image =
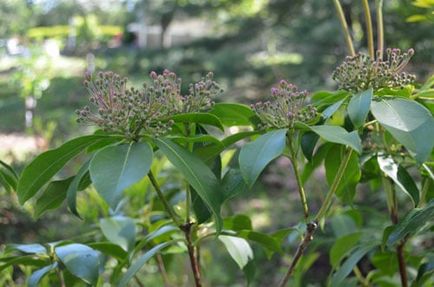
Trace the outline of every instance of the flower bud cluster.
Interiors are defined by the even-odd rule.
[[[402,71],[414,54],[414,50],[410,48],[407,52],[403,52],[399,49],[389,49],[386,50],[385,60],[380,57],[380,52],[377,52],[377,56],[374,60],[368,55],[360,53],[355,56],[350,57],[346,57],[345,61],[338,67],[335,70],[332,76],[333,79],[338,82],[339,88],[351,92],[359,92],[371,88],[378,90],[382,88],[401,88],[411,83],[415,80],[415,76]]]
[[[87,106],[77,111],[78,117],[78,122],[87,122],[98,126],[106,131],[122,134],[129,138],[134,138],[142,131],[149,135],[159,136],[165,134],[171,130],[174,121],[166,120],[175,114],[208,110],[213,104],[211,97],[221,93],[219,86],[212,79],[212,73],[197,83],[190,85],[190,94],[186,96],[181,96],[181,80],[173,72],[166,70],[160,75],[154,72],[150,72],[151,84],[144,83],[142,89],[127,88],[127,79],[111,72],[99,72],[94,79],[88,75],[83,83],[90,93],[90,101],[96,108],[96,112]]]
[[[271,97],[270,101],[255,103],[252,107],[256,112],[261,121],[261,126],[264,128],[292,128],[297,121],[304,122],[306,123],[311,121],[315,118],[317,113],[315,108],[311,105],[305,103],[308,93],[305,91],[299,91],[296,86],[284,80],[281,80],[278,86],[271,89]]]

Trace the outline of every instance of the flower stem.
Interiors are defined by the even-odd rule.
[[[159,186],[159,185],[152,172],[153,171],[149,171],[148,176],[152,185],[157,193],[165,208],[169,215],[178,227],[182,225],[182,223],[170,205],[167,201]]]
[[[362,0],[365,17],[366,27],[367,39],[369,54],[372,59],[374,59],[375,55],[374,49],[373,32],[371,15],[368,0]]]
[[[351,55],[349,56],[355,56],[355,52],[351,36],[345,17],[342,7],[339,0],[333,0],[338,16],[341,26],[343,30],[344,36],[349,54]]]
[[[379,60],[383,60],[384,40],[384,32],[383,15],[382,11],[383,7],[383,0],[376,0],[376,9],[377,29],[377,49],[379,54],[378,56]]]
[[[302,257],[303,254],[309,243],[313,240],[313,236],[318,226],[317,222],[313,221],[313,222],[307,224],[307,229],[303,239],[297,248],[296,252],[292,261],[285,276],[282,280],[279,285],[279,287],[283,287],[286,286],[297,264]]]
[[[175,213],[170,205],[165,198],[151,170],[148,174],[149,180],[150,178],[151,183],[156,191],[166,210],[169,214],[172,219],[175,223],[184,233],[190,261],[191,266],[195,281],[195,287],[202,287],[200,276],[200,271],[199,266],[196,259],[194,245],[192,244],[191,233],[191,228],[193,224],[190,222],[186,223],[182,223],[182,222]]]
[[[385,190],[387,194],[389,211],[392,223],[396,225],[399,221],[398,214],[398,209],[395,189],[391,180],[383,175],[383,183]],[[404,247],[406,242],[405,239],[401,242],[400,242],[396,248],[396,253],[397,257],[400,276],[401,282],[401,287],[408,287],[408,280],[406,268],[406,264],[404,254]]]
[[[343,177],[343,176],[353,152],[352,148],[348,148],[346,154],[339,167],[331,187],[320,209],[312,222],[308,223],[306,232],[302,241],[300,242],[290,266],[285,276],[279,285],[279,287],[284,287],[289,280],[297,264],[301,258],[305,250],[309,244],[313,240],[313,236],[318,226],[318,222],[325,216],[331,205],[333,197],[336,192],[339,185]]]
[[[195,249],[193,243],[192,244],[191,231],[192,223],[186,223],[181,226],[181,230],[185,233],[185,237],[191,266],[195,282],[195,286],[197,287],[201,287],[202,285],[201,280],[200,269],[195,252]]]
[[[345,171],[347,167],[353,152],[352,148],[347,148],[347,151],[345,156],[341,162],[336,175],[329,191],[327,194],[325,199],[322,205],[315,218],[315,220],[319,222],[326,214],[330,207],[332,203],[333,197],[336,192],[341,181],[343,177]]]

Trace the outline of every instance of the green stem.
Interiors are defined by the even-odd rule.
[[[303,185],[301,177],[298,169],[297,154],[294,150],[292,146],[292,142],[288,139],[288,145],[290,153],[290,157],[289,158],[292,164],[297,184],[301,202],[303,209],[305,219],[307,219],[309,215],[308,205],[305,191]]]
[[[367,39],[369,54],[370,55],[373,60],[375,56],[374,47],[373,32],[371,15],[369,5],[368,0],[362,0],[365,17],[366,26],[367,38]]]
[[[178,217],[164,196],[164,195],[161,190],[158,183],[153,174],[152,171],[149,171],[148,176],[152,185],[157,193],[165,208],[169,215],[175,223],[177,226],[181,226],[182,224]]]
[[[379,60],[383,60],[384,44],[384,32],[383,15],[382,11],[383,7],[383,0],[376,0],[376,9],[377,29],[377,45],[378,45],[377,49],[379,54],[378,55]]]
[[[338,16],[341,26],[343,30],[344,36],[348,50],[348,51],[351,56],[355,56],[355,52],[351,36],[345,17],[342,7],[339,0],[333,0]]]
[[[191,203],[191,188],[188,182],[186,184],[186,215],[185,222],[186,224],[190,223]],[[186,125],[187,136],[194,136],[195,134],[196,129],[196,125],[195,123],[191,123]],[[187,149],[191,152],[193,152],[194,144],[195,143],[189,142],[187,145]]]
[[[393,184],[390,179],[383,176],[383,183],[385,190],[387,194],[389,211],[390,213],[391,220],[394,225],[398,224],[399,220],[398,215],[398,205],[397,201],[396,194]],[[405,260],[404,253],[405,240],[401,241],[396,248],[396,252],[398,263],[399,271],[401,282],[402,287],[408,287],[408,280],[406,268],[406,264]]]
[[[426,178],[423,184],[421,194],[421,198],[419,202],[418,207],[422,207],[426,202],[427,193],[428,193],[430,187],[431,181],[431,179],[430,178]]]
[[[329,191],[327,194],[325,199],[322,205],[315,218],[315,220],[319,222],[326,214],[332,204],[333,197],[336,192],[343,177],[345,171],[347,167],[353,152],[354,151],[350,148],[346,148],[348,149],[345,156],[341,162],[336,175]]]

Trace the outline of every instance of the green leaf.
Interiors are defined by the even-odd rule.
[[[248,137],[259,134],[259,132],[257,131],[248,131],[246,132],[240,132],[229,136],[223,139],[221,142],[223,145],[216,144],[212,144],[201,147],[195,149],[194,153],[198,155],[200,157],[206,162],[208,162],[212,160],[216,157],[224,150],[229,147],[233,144],[247,137]]]
[[[7,249],[8,248],[14,249],[27,254],[46,254],[47,252],[46,248],[43,245],[35,243],[36,244],[13,244],[7,245]]]
[[[58,263],[56,262],[48,266],[42,267],[44,268],[39,269],[32,273],[28,280],[28,287],[36,287],[38,286],[41,279],[51,271],[58,267]]]
[[[334,115],[335,112],[339,110],[339,109],[342,105],[344,103],[345,99],[343,99],[331,105],[325,109],[322,113],[323,117],[326,119],[327,119]]]
[[[271,161],[279,156],[283,153],[286,146],[286,129],[277,130],[271,131],[259,137],[254,141],[247,144],[242,147],[239,156],[239,162],[241,173],[249,188],[253,186],[259,176],[264,169]]]
[[[0,160],[0,181],[2,184],[7,190],[12,189],[12,190],[16,190],[18,181],[18,177],[14,170],[13,170],[11,166]]]
[[[349,133],[343,128],[339,126],[322,125],[320,126],[309,126],[309,130],[310,129],[317,134],[326,141],[345,145],[349,146],[360,154],[362,150],[361,140],[356,131]]]
[[[171,119],[176,123],[191,123],[204,124],[214,126],[218,128],[223,131],[224,129],[223,125],[219,118],[215,115],[210,113],[186,113],[184,114],[177,114],[172,116]]]
[[[89,243],[88,246],[103,253],[104,254],[111,256],[119,260],[123,260],[127,257],[128,253],[122,249],[119,245],[114,244],[110,242],[96,242],[92,243]]]
[[[36,258],[34,258],[34,255],[29,255],[25,256],[18,256],[10,258],[3,263],[0,267],[0,272],[3,272],[2,271],[10,266],[24,265],[25,266],[32,266],[41,267],[47,265],[48,263],[47,261],[42,259]]]
[[[199,158],[194,154],[167,139],[155,139],[156,143],[159,148],[166,156],[169,160],[184,176],[187,181],[194,189],[214,215],[216,223],[216,228],[218,232],[221,230],[222,225],[222,221],[220,213],[220,209],[222,202],[222,197],[219,188],[220,184],[219,181],[209,167]]]
[[[427,285],[422,285],[426,282],[430,283],[427,281],[433,278],[432,277],[434,272],[434,257],[431,253],[431,256],[428,256],[428,262],[425,262],[420,265],[418,269],[417,277],[416,278],[411,286],[412,287],[420,287],[425,286]]]
[[[393,245],[399,242],[408,236],[415,234],[421,230],[426,224],[433,220],[434,216],[434,200],[432,200],[423,208],[418,208],[411,211],[398,223],[390,234],[387,241],[387,245]]]
[[[342,179],[339,184],[336,190],[336,194],[343,202],[348,203],[352,202],[355,193],[355,189],[361,177],[361,172],[359,163],[359,159],[358,154],[352,153],[347,167],[344,172]],[[326,178],[329,185],[332,184],[337,174],[340,165],[343,159],[344,155],[344,147],[336,145],[330,149],[325,159]]]
[[[99,276],[100,260],[100,253],[89,247],[85,245],[81,244],[74,244],[76,243],[62,246],[56,247],[55,252],[57,256],[62,262],[68,270],[70,272],[75,276],[90,284],[96,285]]]
[[[224,228],[227,229],[234,231],[247,230],[252,230],[252,223],[250,217],[246,215],[239,214],[234,216],[230,217],[224,219]]]
[[[415,101],[401,98],[383,99],[380,101],[373,101],[371,105],[371,111],[375,117],[384,128],[399,142],[405,146],[410,153],[418,162],[422,163],[428,159],[434,146],[434,120],[429,110]]]
[[[301,140],[301,148],[304,155],[308,161],[312,161],[313,153],[315,149],[315,147],[319,139],[319,136],[313,132],[308,132],[304,133]]]
[[[239,169],[230,169],[224,176],[221,183],[221,186],[223,194],[223,202],[231,199],[239,195],[247,192],[248,188]]]
[[[85,178],[90,175],[89,174],[89,167],[90,161],[87,161],[80,169],[77,174],[73,179],[71,183],[68,188],[66,196],[67,202],[67,204],[71,212],[76,216],[81,219],[81,217],[78,212],[76,205],[76,200],[77,192],[82,189],[80,185],[82,184],[80,184],[83,180]]]
[[[223,145],[220,140],[219,140],[213,136],[209,135],[197,135],[189,137],[181,136],[171,136],[167,138],[179,144],[196,143],[212,143],[216,145],[217,146],[222,146],[223,148]]]
[[[371,263],[379,270],[383,273],[388,275],[389,276],[393,276],[399,268],[395,252],[391,252],[385,251],[387,252],[378,252],[373,255],[370,259]]]
[[[125,274],[121,279],[118,285],[116,286],[121,287],[128,286],[129,282],[142,267],[146,262],[154,256],[161,250],[171,244],[171,242],[166,242],[155,246],[151,249],[146,252],[140,257],[130,266]]]
[[[392,179],[395,184],[409,196],[415,206],[417,206],[419,202],[420,197],[420,193],[418,188],[411,176],[408,173],[402,166],[395,162],[391,156],[380,155],[379,154],[377,158],[378,163],[380,168],[388,177]]]
[[[330,251],[329,257],[331,266],[335,269],[339,264],[344,257],[359,241],[362,234],[361,232],[357,232],[355,233],[351,233],[344,236],[338,238],[334,243]]]
[[[43,153],[38,156],[28,165],[27,165],[23,171],[17,186],[17,192],[20,204],[24,204],[29,199],[35,195],[41,187],[47,183],[65,164],[75,157],[84,149],[88,146],[105,137],[102,136],[93,135],[76,138],[65,143],[60,147]]]
[[[240,104],[234,103],[216,103],[210,112],[218,117],[225,126],[246,126],[252,124],[251,119],[256,115],[248,106]]]
[[[220,235],[218,238],[225,246],[228,252],[234,260],[238,265],[241,270],[246,266],[249,261],[253,259],[253,251],[248,243],[245,239],[232,236]]]
[[[44,191],[38,198],[36,202],[34,207],[35,213],[36,218],[38,218],[42,215],[49,210],[55,209],[59,207],[63,202],[65,200],[68,188],[74,177],[69,177],[69,178],[62,180],[50,182],[47,187]]]
[[[281,249],[280,243],[274,238],[271,236],[267,234],[251,230],[242,230],[238,232],[237,231],[237,236],[257,243],[265,249],[267,253],[268,258],[271,258],[271,255],[275,252],[279,252]]]
[[[345,91],[332,92],[328,91],[319,91],[312,94],[311,99],[313,105],[318,108],[321,109],[326,106],[329,106],[345,98],[349,95],[349,93]]]
[[[120,246],[123,250],[128,251],[133,250],[135,243],[136,229],[134,220],[130,218],[122,216],[114,216],[110,218],[105,218],[100,220],[100,227],[105,237],[111,242]]]
[[[373,92],[372,88],[369,89],[358,94],[353,96],[350,101],[347,108],[348,114],[355,128],[362,127],[365,122],[367,116],[369,112],[372,98]]]
[[[112,209],[116,209],[122,197],[123,191],[139,181],[148,174],[153,158],[153,152],[151,146],[145,142],[141,143],[122,144],[120,145],[107,147],[97,152],[91,161],[89,169],[92,181],[96,189],[109,205]]]
[[[337,272],[333,274],[331,282],[331,286],[339,286],[343,281],[351,272],[352,270],[361,259],[370,251],[374,248],[375,248],[376,244],[368,244],[370,245],[365,245],[358,248],[349,256],[338,270]]]

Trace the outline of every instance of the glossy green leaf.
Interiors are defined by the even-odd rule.
[[[172,120],[176,123],[191,123],[204,124],[214,126],[222,130],[223,132],[224,128],[223,125],[219,118],[215,115],[210,113],[187,113],[183,114],[177,114],[172,116],[171,119]]]
[[[43,277],[56,268],[57,268],[57,262],[39,269],[32,273],[28,280],[28,287],[35,287],[39,286],[39,283]]]
[[[428,260],[420,265],[418,269],[417,277],[416,278],[411,286],[415,287],[430,286],[428,285],[424,285],[424,283],[428,283],[429,285],[429,280],[432,280],[434,273],[434,255],[430,254],[430,256],[428,256]]]
[[[68,270],[70,272],[75,276],[81,279],[87,283],[95,285],[97,281],[99,276],[100,262],[100,253],[91,248],[87,246],[82,244],[77,244],[75,243],[62,246],[56,247],[55,252],[57,256],[62,262]]]
[[[68,162],[75,157],[84,149],[93,143],[103,138],[103,136],[93,135],[76,138],[65,143],[60,147],[43,153],[36,157],[22,172],[17,188],[17,192],[20,204],[24,204],[29,199],[35,195],[39,190],[42,187]]]
[[[10,266],[16,266],[20,265],[27,266],[31,266],[42,267],[48,264],[47,260],[42,259],[38,258],[35,258],[34,255],[28,255],[24,256],[17,256],[10,258],[9,258],[0,265],[0,272],[3,272],[2,271]]]
[[[319,139],[319,137],[316,133],[312,132],[308,132],[304,133],[301,140],[301,148],[304,156],[305,156],[308,161],[312,161],[313,154],[315,149],[315,147]]]
[[[274,252],[279,252],[281,249],[280,244],[276,239],[269,235],[264,233],[251,230],[242,230],[236,233],[238,234],[236,235],[247,240],[252,241],[257,243],[267,251],[267,254],[269,259]]]
[[[34,209],[35,215],[38,218],[46,212],[50,210],[58,208],[64,201],[66,197],[68,188],[74,177],[71,177],[66,179],[57,181],[50,182],[45,190],[41,194],[36,201]]]
[[[108,218],[104,218],[100,220],[100,227],[105,237],[111,242],[120,246],[123,250],[128,251],[133,249],[135,244],[136,230],[135,223],[133,219],[127,217],[121,216],[115,216]]]
[[[225,126],[246,126],[252,124],[251,120],[255,115],[254,111],[251,110],[248,106],[240,104],[234,103],[216,103],[210,112],[218,117]]]
[[[266,166],[274,159],[278,157],[283,153],[286,146],[286,129],[281,129],[268,132],[266,134],[262,135],[252,142],[247,144],[242,147],[239,156],[239,162],[241,173],[249,188],[253,186],[259,176]]]
[[[210,135],[198,135],[189,137],[181,136],[171,136],[167,138],[179,144],[196,143],[212,143],[216,145],[216,146],[220,146],[223,147],[223,143],[221,143],[221,141],[214,137]]]
[[[342,265],[337,271],[337,272],[333,274],[331,281],[331,286],[339,286],[344,280],[351,272],[358,262],[370,251],[375,248],[376,244],[367,244],[369,245],[365,245],[361,246],[354,251],[345,261]]]
[[[423,208],[417,208],[412,210],[396,225],[390,234],[387,241],[387,245],[393,245],[398,243],[402,240],[408,236],[414,235],[422,229],[426,225],[431,221],[431,225],[434,217],[434,200],[432,200]]]
[[[68,188],[66,196],[67,202],[68,207],[73,214],[79,218],[81,218],[78,212],[76,205],[76,201],[77,193],[81,188],[80,184],[83,180],[85,177],[90,176],[89,173],[89,167],[90,161],[87,161],[79,170],[77,174],[73,179]]]
[[[230,217],[224,219],[224,228],[227,229],[234,231],[248,230],[252,230],[252,223],[250,217],[246,215],[239,214],[234,216]]]
[[[377,159],[380,169],[390,178],[391,178],[396,185],[409,196],[415,206],[417,206],[419,202],[420,197],[420,193],[418,188],[416,184],[405,168],[400,165],[394,161],[392,157],[383,155],[378,155]]]
[[[343,91],[332,92],[328,91],[318,91],[314,93],[313,93],[311,97],[312,104],[320,110],[326,106],[329,106],[347,97],[350,93]]]
[[[92,181],[98,193],[102,196],[112,209],[116,209],[122,197],[123,191],[139,181],[148,174],[153,158],[153,152],[151,146],[145,142],[140,143],[133,143],[107,147],[97,152],[90,163],[89,170]]]
[[[92,242],[94,243],[89,243],[88,246],[103,253],[103,254],[111,256],[119,260],[123,260],[127,257],[128,253],[120,247],[120,246],[110,242]]]
[[[338,238],[334,243],[331,248],[329,256],[330,260],[330,263],[333,268],[336,268],[347,253],[358,243],[362,234],[359,232],[355,232],[357,233],[351,233]]]
[[[14,170],[13,170],[11,166],[0,160],[0,183],[8,190],[13,189],[11,190],[16,190],[18,181],[18,177]]]
[[[197,148],[194,152],[196,154],[200,157],[206,162],[208,162],[212,160],[216,157],[223,151],[227,148],[239,141],[248,137],[259,134],[259,132],[257,131],[248,131],[246,132],[240,132],[229,136],[220,141],[222,142],[223,146],[218,144],[212,144]]]
[[[241,270],[246,266],[249,261],[253,259],[253,251],[248,243],[245,239],[232,236],[220,235],[218,238],[225,246],[228,252],[234,260],[238,265]]]
[[[372,98],[373,96],[373,92],[372,88],[367,90],[353,96],[352,96],[347,108],[348,114],[355,128],[359,128],[364,124],[369,112]]]
[[[144,264],[154,256],[161,250],[171,244],[171,242],[166,242],[155,246],[151,249],[146,252],[135,261],[128,269],[117,285],[119,287],[129,286],[128,283],[143,266]]]
[[[345,129],[339,126],[323,125],[319,126],[309,126],[310,129],[317,134],[326,141],[345,145],[349,146],[360,154],[362,150],[361,140],[356,131],[348,133]]]
[[[396,273],[397,270],[399,270],[397,259],[396,252],[386,251],[384,252],[378,252],[373,255],[370,259],[371,263],[379,270],[383,273],[392,276]]]
[[[230,169],[224,176],[221,183],[221,187],[223,195],[223,201],[226,201],[231,199],[239,195],[247,192],[248,188],[239,169]]]
[[[47,252],[46,248],[43,245],[35,243],[33,244],[13,244],[7,245],[7,249],[8,248],[14,249],[27,254],[46,254]]]
[[[413,100],[398,98],[392,99],[383,99],[379,101],[373,101],[371,105],[371,111],[375,117],[384,128],[399,142],[404,145],[416,160],[421,163],[427,160],[431,153],[434,146],[434,120],[429,110],[422,105]]]
[[[345,99],[343,99],[333,104],[328,107],[322,112],[322,116],[326,119],[327,119],[333,116],[335,112],[337,112],[344,102]]]
[[[166,156],[169,160],[184,176],[187,181],[194,189],[207,206],[212,212],[215,218],[216,224],[216,229],[220,232],[222,225],[222,220],[220,214],[220,209],[222,202],[222,197],[219,191],[219,181],[209,167],[198,157],[194,154],[167,139],[155,139],[156,143],[159,148]]]

